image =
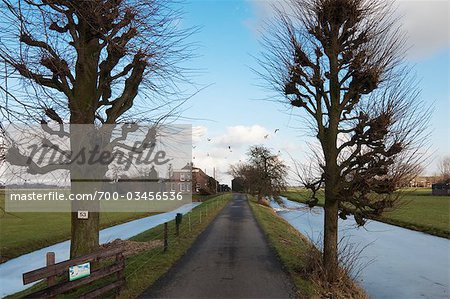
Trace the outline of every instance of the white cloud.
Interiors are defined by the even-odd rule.
[[[198,142],[202,140],[205,135],[206,137],[207,131],[208,133],[208,128],[204,126],[193,126],[192,129],[192,139],[193,143],[194,143]]]
[[[200,168],[205,171],[208,175],[213,176],[214,170],[217,179],[221,182],[229,184],[231,180],[231,176],[227,174],[231,164],[247,161],[248,158],[247,153],[249,146],[262,144],[270,149],[274,154],[278,154],[288,165],[292,166],[292,158],[296,161],[304,161],[307,144],[297,142],[291,139],[286,135],[287,131],[283,129],[277,133],[262,126],[256,124],[249,126],[238,125],[228,127],[221,131],[217,132],[217,134],[205,133],[200,142],[198,142],[193,150],[193,162],[195,166]],[[204,128],[204,132],[209,131]],[[231,150],[227,147],[230,146]]]
[[[408,53],[408,57],[414,60],[429,57],[437,52],[450,46],[450,32],[449,28],[450,8],[450,1],[399,1],[398,12],[402,16],[403,29],[408,33],[408,41],[411,47]]]
[[[248,145],[257,144],[262,142],[270,136],[269,131],[265,128],[259,125],[245,126],[240,125],[238,126],[228,127],[225,133],[217,138],[216,137],[215,143],[219,145],[235,147],[240,147],[243,145]]]
[[[450,48],[450,1],[446,0],[397,0],[398,7],[397,14],[402,24],[402,29],[408,34],[408,45],[411,47],[407,54],[408,59],[413,60],[419,60],[429,57],[443,49]],[[264,22],[274,16],[274,11],[271,4],[283,5],[286,1],[281,0],[249,0],[254,10],[255,18],[246,21],[246,25],[254,32],[260,32],[264,26]]]

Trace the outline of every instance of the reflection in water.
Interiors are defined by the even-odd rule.
[[[365,267],[357,279],[365,289],[371,298],[449,298],[450,266],[450,240],[375,221],[370,221],[362,228],[357,227],[352,217],[345,221],[339,220],[339,238],[345,237],[348,242],[358,244],[359,248],[365,247],[360,261]],[[310,209],[305,205],[282,198],[283,202],[281,205],[275,202],[270,203],[277,213],[303,234],[307,236],[316,244],[321,240],[323,231],[323,209],[319,207]]]

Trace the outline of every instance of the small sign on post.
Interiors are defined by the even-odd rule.
[[[90,264],[89,262],[83,264],[71,266],[69,268],[69,281],[73,281],[90,275]]]
[[[78,211],[78,219],[88,219],[88,211]]]

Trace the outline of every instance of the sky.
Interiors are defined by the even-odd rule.
[[[315,141],[305,126],[301,112],[275,100],[274,95],[253,69],[259,69],[257,59],[262,52],[261,39],[265,32],[264,24],[274,16],[272,4],[280,4],[283,0],[184,0],[177,4],[184,14],[178,25],[186,28],[197,27],[196,31],[187,41],[196,44],[195,57],[186,66],[196,72],[190,79],[196,84],[185,87],[192,96],[185,105],[179,122],[193,125],[193,164],[223,183],[230,184],[231,178],[227,173],[231,165],[247,159],[246,153],[251,145],[265,145],[282,158],[288,165],[292,165],[294,161],[302,163],[306,162],[310,153],[309,144]],[[450,0],[420,1],[409,1],[397,0],[397,13],[403,28],[408,34],[410,48],[406,55],[408,65],[412,65],[418,81],[418,88],[422,90],[421,97],[427,104],[434,108],[430,123],[430,138],[424,175],[432,175],[438,172],[438,163],[445,156],[450,155],[450,123],[448,115],[450,111],[450,23]],[[296,185],[295,175],[291,175],[289,182]]]
[[[183,26],[198,26],[198,31],[191,39],[198,44],[198,57],[192,60],[192,67],[200,71],[193,78],[199,88],[204,88],[192,97],[186,105],[183,115],[193,124],[193,159],[194,165],[213,175],[215,170],[216,178],[229,185],[231,177],[227,173],[230,164],[246,160],[246,153],[250,145],[262,144],[272,149],[274,153],[279,153],[288,164],[292,164],[292,160],[303,162],[307,159],[308,144],[312,139],[302,127],[301,113],[273,100],[273,93],[264,87],[264,83],[252,69],[258,68],[257,58],[262,50],[261,37],[264,32],[264,22],[273,16],[270,1],[254,0],[203,1],[195,0],[187,0],[184,4],[185,15],[182,21]],[[423,100],[434,108],[430,124],[431,135],[425,173],[431,175],[437,172],[439,159],[450,154],[449,122],[450,104],[449,94],[450,72],[450,33],[449,29],[450,1],[400,1],[397,12],[402,17],[401,22],[408,35],[411,47],[407,54],[407,63],[413,66]]]

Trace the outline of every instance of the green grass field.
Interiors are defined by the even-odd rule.
[[[398,207],[391,211],[387,211],[380,217],[376,219],[380,221],[427,233],[446,238],[450,238],[450,196],[435,196],[431,195],[431,189],[406,189],[401,191],[403,196],[400,199]],[[308,199],[309,192],[303,189],[290,189],[282,195],[292,200],[300,202],[304,202]],[[322,192],[318,195],[319,205],[323,205],[324,201],[324,196]]]
[[[0,206],[2,209],[0,212],[0,263],[29,252],[69,239],[70,235],[70,213],[34,213],[30,212],[24,213],[4,213],[4,190],[0,190]],[[155,213],[145,213],[105,212],[100,215],[101,228],[104,228],[154,214]],[[205,196],[193,195],[193,201],[204,201],[214,196]]]
[[[4,262],[10,259],[29,252],[69,239],[70,235],[70,213],[4,213],[4,193],[0,189],[0,205],[2,209],[0,213],[0,262]],[[101,213],[100,220],[102,229],[111,226],[153,214],[151,213],[111,213]]]

